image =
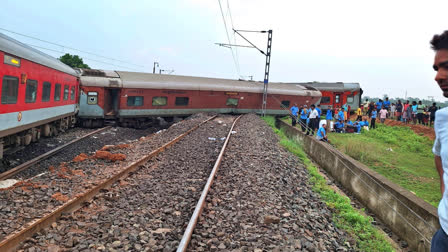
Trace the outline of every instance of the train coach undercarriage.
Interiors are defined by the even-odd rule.
[[[63,132],[69,128],[74,127],[76,123],[76,116],[74,115],[61,118],[54,121],[32,127],[22,131],[9,135],[0,138],[0,158],[4,162],[8,162],[5,160],[3,160],[3,155],[5,151],[11,150],[18,147],[28,145],[33,142],[37,142],[42,136],[45,137],[57,136],[61,132]],[[0,167],[1,170],[1,164]]]

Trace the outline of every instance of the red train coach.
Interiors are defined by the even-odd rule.
[[[0,160],[2,157],[4,148],[10,146],[26,145],[37,140],[41,135],[50,136],[75,124],[75,114],[77,110],[79,83],[78,72],[54,58],[9,37],[0,33],[0,93]]]
[[[350,107],[353,112],[360,106],[363,91],[360,87],[360,83],[349,83],[337,82],[333,83],[323,82],[309,82],[307,83],[300,83],[303,85],[315,88],[322,92],[322,97],[320,101],[321,108],[325,110],[330,106],[333,108],[341,108],[345,104]]]
[[[104,119],[115,119],[125,126],[135,126],[158,117],[186,116],[200,112],[233,113],[260,113],[263,93],[263,83],[255,82],[211,78],[155,74],[131,72],[91,70],[84,70],[81,77],[81,89],[79,118],[85,126],[101,126]],[[297,84],[293,85],[281,83],[270,83],[268,89],[267,106],[266,113],[273,115],[285,115],[289,113],[289,108],[293,103],[304,104],[314,104],[320,99],[321,93],[313,88]]]

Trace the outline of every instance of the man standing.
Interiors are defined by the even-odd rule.
[[[374,129],[376,128],[375,121],[376,121],[377,113],[379,113],[375,110],[373,110],[371,116],[371,128]]]
[[[326,114],[326,126],[327,124],[330,130],[331,130],[331,122],[333,119],[332,113],[332,109],[331,106],[329,106]]]
[[[302,131],[303,132],[305,132],[307,124],[307,120],[308,114],[307,105],[304,105],[304,107],[301,112],[300,115],[300,123]]]
[[[357,112],[357,117],[356,121],[361,121],[362,119],[362,111],[360,107],[358,107],[357,111],[356,114]]]
[[[316,110],[318,113],[318,118],[320,119],[322,112],[320,106],[320,104],[318,104],[316,108]]]
[[[434,127],[436,138],[433,148],[433,152],[435,156],[435,165],[439,174],[440,180],[440,186],[442,197],[438,207],[439,220],[441,227],[434,235],[431,244],[431,251],[435,252],[442,251],[448,251],[448,194],[445,186],[448,182],[448,108],[444,108],[436,112]],[[431,41],[432,48],[436,53],[433,68],[437,73],[435,79],[442,91],[444,96],[448,98],[448,31],[446,31],[440,35],[435,35]]]
[[[306,135],[309,135],[309,130],[312,136],[313,134],[314,136],[314,130],[319,126],[317,125],[316,127],[316,122],[318,119],[318,113],[316,109],[315,108],[315,104],[311,105],[311,110],[309,114],[309,122],[307,131]]]
[[[345,119],[344,117],[344,113],[341,108],[338,113],[338,121],[339,121],[343,123],[344,123]]]
[[[383,105],[383,102],[380,98],[376,104],[375,103],[377,112],[379,112],[381,109]]]
[[[425,106],[422,103],[422,101],[419,101],[417,107],[417,115],[418,123],[420,124],[424,124],[423,122],[424,110]]]
[[[386,97],[384,102],[383,103],[384,108],[388,111],[390,110],[391,103],[390,102],[388,98],[389,97]]]
[[[398,100],[398,104],[396,106],[396,111],[397,121],[401,121],[401,117],[403,109],[403,104],[402,106],[401,100]]]
[[[429,126],[432,126],[433,121],[434,123],[435,118],[435,114],[438,109],[436,105],[436,103],[432,103],[434,104],[430,107],[429,106],[428,112],[430,113],[430,117]]]
[[[295,104],[290,108],[292,120],[292,126],[294,127],[296,124],[296,122],[298,114],[298,110],[299,110],[297,106],[297,103],[293,103]]]

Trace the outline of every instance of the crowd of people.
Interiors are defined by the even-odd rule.
[[[344,105],[340,108],[336,108],[333,112],[331,106],[326,110],[324,123],[320,123],[322,115],[322,110],[319,105],[315,106],[314,104],[309,107],[306,104],[299,107],[295,103],[290,109],[292,120],[292,126],[296,126],[298,123],[305,135],[313,135],[316,131],[316,138],[323,141],[328,141],[327,132],[327,128],[331,131],[342,133],[348,132],[353,133],[360,133],[362,127],[370,127],[366,117],[362,117],[362,110],[358,107],[357,114],[357,119],[354,123],[349,119],[350,115],[350,106]],[[329,127],[332,125],[333,123],[333,127]]]
[[[427,126],[432,126],[435,120],[435,115],[438,108],[435,102],[429,107],[421,103],[423,101],[413,101],[411,102],[408,100],[402,103],[402,101],[398,99],[397,103],[391,103],[387,97],[386,97],[384,101],[380,99],[376,102],[366,100],[361,106],[363,113],[370,118],[375,118],[379,115],[381,123],[385,123],[384,122],[386,118],[393,119],[399,121],[401,121],[406,124],[411,123],[415,124],[419,124]]]

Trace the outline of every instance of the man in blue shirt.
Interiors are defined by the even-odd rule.
[[[383,105],[383,102],[380,98],[378,102],[376,102],[376,109],[378,113],[381,109]]]
[[[296,124],[296,121],[298,114],[299,109],[298,108],[296,102],[290,109],[291,113],[292,123],[293,128]]]
[[[303,132],[305,132],[307,124],[308,110],[307,105],[304,105],[304,107],[301,112],[300,115],[300,123],[302,131]]]
[[[322,112],[320,106],[320,104],[318,104],[316,108],[316,109],[318,113],[318,118],[320,119]]]
[[[329,142],[329,141],[326,134],[325,127],[326,129],[326,124],[324,123],[318,130],[316,135],[316,139],[319,139],[317,140],[322,141]]]
[[[341,121],[337,121],[334,126],[334,128],[335,132],[340,133],[342,133],[344,130],[344,123]]]
[[[376,128],[375,123],[377,115],[377,111],[375,110],[372,111],[371,120],[371,128],[374,129]]]
[[[433,152],[435,156],[435,163],[440,179],[440,187],[442,198],[438,206],[438,214],[441,227],[435,234],[431,242],[431,252],[448,251],[448,199],[447,182],[448,184],[448,108],[444,108],[436,112],[434,127],[436,138],[434,143]],[[435,35],[431,41],[432,48],[436,53],[433,68],[437,73],[435,79],[442,91],[444,96],[448,98],[448,31],[446,31],[440,35]]]
[[[338,113],[338,121],[343,122],[345,121],[344,114],[344,113],[341,108]]]
[[[389,97],[386,97],[384,102],[383,103],[384,108],[388,111],[390,111],[390,106],[391,104],[388,98]]]
[[[330,124],[333,119],[332,111],[332,107],[330,106],[329,105],[327,110],[326,117],[326,124],[329,128],[331,131],[331,124]]]

